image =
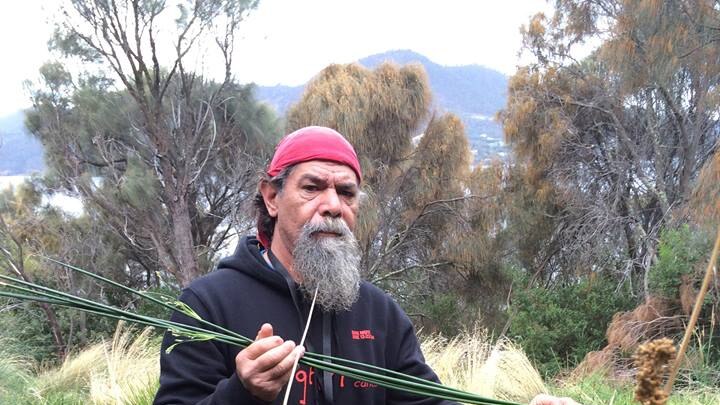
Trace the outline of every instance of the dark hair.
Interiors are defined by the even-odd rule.
[[[273,236],[276,219],[270,215],[265,204],[264,198],[260,192],[260,184],[267,181],[278,193],[282,192],[285,182],[290,175],[295,166],[294,164],[285,168],[279,173],[276,176],[272,177],[263,172],[262,176],[258,184],[258,190],[255,195],[254,202],[255,207],[258,233],[266,236],[268,241],[271,241]]]

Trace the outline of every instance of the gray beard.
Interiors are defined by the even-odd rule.
[[[354,236],[344,221],[339,218],[326,218],[324,222],[316,224],[308,223],[303,226],[293,251],[293,268],[301,277],[300,289],[308,299],[312,300],[317,288],[316,304],[325,312],[337,312],[349,310],[358,297],[361,278],[359,267],[361,255],[359,246]],[[330,232],[340,234],[334,237],[322,236],[315,236],[315,232]]]

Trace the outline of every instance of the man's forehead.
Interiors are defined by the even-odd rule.
[[[323,160],[336,162],[347,165],[355,172],[359,184],[362,180],[361,168],[356,152],[350,143],[339,133],[331,128],[316,126],[311,126],[299,129],[283,138],[277,146],[275,152],[266,172],[268,176],[274,177],[284,169],[302,162],[307,162],[313,160]]]
[[[293,171],[292,174],[298,176],[298,178],[303,177],[307,178],[314,177],[325,180],[329,180],[332,176],[333,181],[340,181],[345,182],[350,181],[357,185],[358,181],[357,177],[353,169],[346,165],[336,162],[320,160],[313,160],[311,161],[303,162],[298,164]]]

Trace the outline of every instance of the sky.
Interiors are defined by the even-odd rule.
[[[304,83],[330,63],[349,63],[370,55],[398,49],[411,49],[440,64],[453,66],[475,64],[495,69],[510,76],[523,61],[517,57],[521,45],[520,26],[537,12],[549,13],[550,7],[544,0],[510,0],[500,1],[476,0],[260,0],[260,4],[243,23],[237,48],[234,73],[240,82],[253,82],[263,85],[287,84],[296,85]],[[0,52],[4,61],[0,76],[0,117],[29,106],[29,96],[23,85],[24,80],[36,80],[39,66],[53,58],[47,49],[47,41],[52,33],[52,3],[39,0],[4,2],[0,7]]]

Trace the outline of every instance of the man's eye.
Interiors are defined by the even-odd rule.
[[[350,190],[341,190],[340,193],[342,196],[350,198],[355,198],[356,194],[358,194],[354,191]]]
[[[313,192],[318,190],[318,187],[314,185],[306,185],[302,186],[302,188],[303,190]]]

